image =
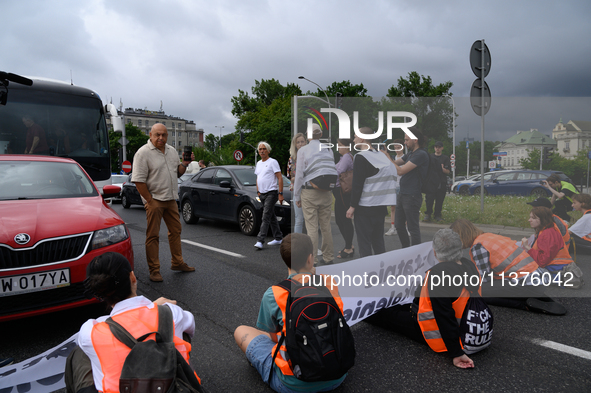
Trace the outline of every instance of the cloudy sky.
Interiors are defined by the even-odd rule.
[[[432,77],[434,83],[453,81],[452,92],[459,107],[468,100],[470,87],[475,78],[470,68],[468,54],[474,40],[485,39],[492,56],[491,71],[487,79],[494,99],[487,119],[487,140],[506,139],[516,131],[537,128],[549,134],[558,120],[591,120],[588,102],[581,98],[575,102],[586,103],[553,110],[555,104],[540,109],[536,97],[591,97],[591,2],[585,0],[543,1],[435,1],[390,1],[382,0],[353,1],[163,0],[37,0],[6,1],[2,2],[3,31],[0,35],[0,70],[28,76],[39,76],[68,81],[95,90],[104,100],[128,107],[159,110],[161,103],[166,113],[192,120],[207,133],[219,133],[217,126],[224,126],[224,133],[233,132],[236,120],[231,114],[231,99],[240,89],[250,93],[255,80],[275,78],[282,83],[298,83],[303,91],[317,89],[313,84],[297,78],[302,75],[325,87],[336,81],[350,80],[354,84],[363,83],[372,97],[383,97],[396,80],[412,71]],[[518,115],[510,121],[495,100],[501,97],[518,98]],[[458,117],[458,139],[480,132],[480,119],[471,114],[478,127],[470,132]]]

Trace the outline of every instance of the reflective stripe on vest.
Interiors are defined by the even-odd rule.
[[[302,171],[303,177],[303,182],[306,183],[320,176],[327,175],[337,175],[336,166],[334,162],[334,157],[330,149],[322,148],[320,143],[313,143],[316,141],[311,141],[309,145],[302,147],[302,149],[307,149],[303,152],[305,155],[306,168]]]
[[[359,203],[360,206],[391,206],[396,204],[396,194],[397,180],[396,171],[394,166],[388,158],[382,152],[364,151],[357,154],[362,156],[373,166],[378,169],[378,173],[365,179]]]
[[[551,262],[547,265],[564,265],[574,262],[568,251],[567,247],[563,245],[563,246],[558,252]],[[532,248],[539,251],[537,238],[532,247]],[[555,223],[553,228],[560,233],[560,231]]]
[[[515,241],[509,238],[499,235],[488,233],[484,233],[475,239],[474,244],[480,243],[489,253],[489,263],[491,268],[495,274],[494,278],[501,279],[500,273],[504,273],[505,278],[512,278],[507,276],[512,273],[528,272],[530,273],[534,271],[539,267],[532,257],[525,251],[516,245]]]
[[[432,303],[429,296],[428,287],[429,272],[427,272],[424,285],[421,290],[419,302],[419,308],[417,316],[417,319],[423,335],[430,348],[436,352],[445,352],[447,349],[443,340],[433,312]],[[464,287],[458,299],[452,303],[456,319],[459,325],[461,321],[467,302],[470,297],[469,291]],[[463,349],[463,345],[459,337],[460,343]]]
[[[569,225],[562,219],[556,215],[552,215],[556,226],[560,233],[567,248],[567,250],[570,244],[570,232],[568,231]]]
[[[276,334],[278,342],[282,333],[286,334],[286,308],[289,292],[284,288],[274,285],[272,288],[273,295],[278,306],[282,313],[282,330]],[[285,339],[284,342],[275,358],[275,363],[284,375],[293,375],[293,372],[285,344]],[[338,289],[337,285],[329,285],[328,288],[340,309],[343,313],[343,303],[338,293]],[[290,279],[301,283],[302,274],[297,274]],[[330,276],[322,275],[328,283],[335,284]],[[275,353],[278,343],[273,346],[272,353],[273,355]]]
[[[124,362],[130,351],[129,347],[117,340],[111,332],[109,326],[106,322],[101,322],[93,326],[91,334],[92,343],[98,357],[103,374],[102,384],[104,393],[119,393],[119,380]],[[142,307],[124,312],[111,317],[117,322],[125,328],[130,334],[136,338],[148,333],[157,331],[158,327],[158,309],[155,305],[151,309],[147,307]],[[189,353],[191,349],[191,345],[175,335],[174,340],[175,346],[179,351],[185,360],[189,363]],[[153,334],[147,339],[154,339]],[[199,377],[195,374],[200,382]]]

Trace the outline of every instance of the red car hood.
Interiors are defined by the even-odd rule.
[[[26,248],[31,247],[39,241],[43,239],[88,232],[123,224],[122,220],[113,210],[103,203],[102,197],[45,199],[0,201],[0,244],[5,244],[15,248]],[[24,245],[17,244],[14,239],[16,235],[24,232],[30,236],[30,241]]]

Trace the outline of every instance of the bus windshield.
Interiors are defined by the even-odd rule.
[[[89,90],[63,83],[54,83],[42,81],[34,81],[33,86],[21,86],[11,82],[8,91],[7,105],[0,106],[0,154],[26,154],[49,155],[71,158],[78,161],[95,182],[103,182],[110,179],[110,158],[108,134],[101,100],[97,95]]]

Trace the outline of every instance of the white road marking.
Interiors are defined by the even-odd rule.
[[[206,245],[187,240],[182,239],[181,241],[188,244],[199,247],[231,256],[239,258],[243,258],[246,256],[239,254],[235,253],[221,249]]]
[[[591,352],[590,352],[573,347],[547,340],[538,339],[534,339],[531,341],[535,344],[566,353],[583,358],[591,360]]]

